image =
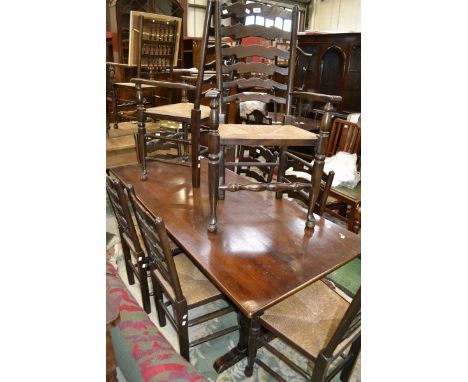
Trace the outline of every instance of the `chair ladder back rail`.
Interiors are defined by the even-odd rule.
[[[124,189],[123,183],[117,179],[113,179],[106,174],[106,189],[118,224],[121,229],[122,240],[126,240],[126,244],[131,244],[130,248],[135,251],[135,254],[141,254],[142,250],[140,242],[138,238],[137,232],[133,222]],[[132,243],[127,243],[129,239]]]
[[[276,58],[288,59],[290,55],[288,51],[274,46],[266,47],[262,45],[255,44],[247,46],[237,45],[222,48],[222,56],[234,56],[238,59],[243,58],[254,56],[264,57],[265,58],[274,60]]]
[[[277,151],[273,152],[269,149],[263,146],[258,146],[254,147],[250,146],[241,146],[239,148],[239,160],[235,170],[239,174],[244,174],[260,182],[266,182],[268,183],[272,181],[275,167],[278,167],[278,163],[279,154]],[[253,162],[261,164],[257,167],[262,174],[261,175],[257,172],[250,169],[251,166],[246,164],[244,168],[241,163],[244,162]],[[268,166],[263,165],[266,163],[272,164]],[[244,152],[248,152],[247,156]],[[264,161],[261,160],[262,157]]]
[[[259,15],[270,19],[281,18],[285,20],[290,20],[292,17],[292,13],[284,8],[269,6],[265,4],[255,2],[255,3],[244,4],[241,2],[237,2],[230,5],[224,6],[222,7],[221,18],[227,18],[244,19],[245,17]]]
[[[180,301],[184,298],[182,292],[179,279],[175,265],[174,258],[170,247],[168,235],[162,218],[153,216],[140,202],[136,196],[133,186],[129,184],[127,187],[130,201],[134,210],[147,252],[152,270],[155,267],[170,286],[173,289],[176,301]]]
[[[361,314],[361,288],[359,288],[351,303],[327,345],[320,354],[327,358],[335,358],[340,354],[335,354],[340,344],[348,339],[352,340],[347,344],[349,345],[360,336]]]
[[[154,72],[167,71],[172,74],[173,68],[173,58],[175,53],[175,49],[177,41],[177,34],[178,24],[176,20],[170,21],[165,21],[139,16],[139,36],[138,43],[139,53],[137,59],[137,77],[141,78],[142,68],[148,70],[148,78],[152,79]]]
[[[285,104],[286,112],[290,113],[291,103],[291,91],[294,79],[287,74],[294,73],[296,61],[298,7],[294,6],[291,12],[276,6],[267,6],[263,4],[244,4],[238,3],[221,7],[219,0],[215,0],[215,5],[214,19],[215,29],[218,89],[221,91],[219,108],[221,116],[220,120],[224,123],[224,118],[226,111],[226,103],[231,102],[259,101],[268,104],[273,103],[273,109],[277,110],[279,104]],[[247,37],[259,37],[270,41],[271,47],[256,45],[242,45],[242,40]],[[246,25],[246,19],[249,15],[271,20],[271,27],[254,24]],[[287,20],[291,20],[291,29],[287,31],[276,27],[274,23],[277,17]],[[233,46],[225,48],[221,46],[221,37],[231,37],[235,42]],[[279,40],[289,40],[290,50],[282,49],[275,44]],[[221,19],[230,17],[239,23],[228,26],[221,25]],[[276,73],[285,77],[285,83],[281,84],[273,78]],[[271,63],[255,62],[252,57],[264,57]],[[278,59],[285,59],[288,63],[286,67],[277,65]],[[251,93],[236,92],[240,89],[252,89]],[[284,96],[276,95],[277,91],[285,92]]]
[[[271,89],[273,88],[281,90],[286,90],[287,86],[271,79],[263,79],[255,77],[251,78],[239,78],[235,80],[222,83],[224,89],[229,89],[235,86],[239,89],[258,88]]]
[[[278,104],[286,104],[287,100],[286,98],[282,97],[275,96],[271,94],[266,94],[254,93],[248,94],[243,92],[224,97],[224,102],[230,102],[236,100],[240,102],[253,101],[257,101],[261,102],[268,103],[272,101]]]
[[[326,154],[327,157],[335,155],[339,151],[344,151],[353,154],[355,153],[360,155],[360,127],[358,124],[344,120],[340,118],[335,118],[331,129],[329,142],[327,147]]]

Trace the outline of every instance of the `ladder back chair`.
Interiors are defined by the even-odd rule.
[[[209,0],[205,19],[214,23],[216,54],[217,88],[207,92],[206,97],[211,100],[208,137],[210,212],[208,231],[215,232],[217,228],[216,207],[219,199],[223,199],[225,191],[235,192],[240,190],[259,191],[267,190],[276,192],[303,188],[312,186],[310,206],[314,206],[318,195],[319,182],[299,183],[288,184],[284,183],[224,184],[226,167],[246,166],[244,162],[224,162],[224,146],[275,146],[280,148],[280,164],[266,162],[256,165],[269,167],[277,165],[279,180],[283,176],[285,153],[288,146],[318,146],[314,175],[321,177],[323,166],[323,155],[331,123],[327,113],[333,112],[333,103],[340,102],[342,97],[307,92],[307,96],[326,103],[319,136],[289,124],[297,49],[298,8],[294,5],[292,12],[283,8],[257,3],[243,4],[239,2],[227,6],[221,5],[220,0]],[[260,125],[226,124],[227,104],[238,104],[247,101],[255,101],[270,104],[274,109],[280,105],[286,110],[283,125]],[[270,46],[256,45],[243,46],[243,40],[248,37],[258,37],[270,42]],[[315,223],[312,211],[309,207],[306,226],[312,228]],[[222,40],[225,36],[235,41],[233,46],[226,48],[222,47]],[[249,15],[265,21],[265,25],[249,24]],[[289,41],[289,49],[280,49],[279,42]],[[201,43],[206,46],[209,38],[206,32]],[[230,26],[221,25],[224,19],[230,19]],[[287,66],[278,65],[278,59],[287,62]],[[263,62],[258,62],[255,58],[261,57]]]
[[[356,233],[360,232],[361,222],[361,181],[354,189],[341,186],[332,187],[330,191],[330,200],[326,208],[326,212],[337,218],[346,222],[349,230]],[[360,124],[337,118],[333,122],[326,152],[327,157],[334,156],[337,152],[342,151],[352,154],[357,154],[358,162],[357,160],[358,169],[360,169],[361,147],[361,129]]]
[[[341,381],[348,381],[360,351],[361,327],[361,292],[360,288],[350,303],[349,298],[345,298],[331,289],[320,280],[270,308],[261,316],[253,320],[252,329],[251,348],[249,342],[248,357],[248,363],[245,370],[247,377],[252,375],[254,362],[280,381],[287,381],[279,373],[275,371],[257,356],[257,349],[261,346],[268,352],[276,356],[298,374],[304,377],[306,381],[319,382],[329,381],[341,372]],[[308,363],[307,371],[295,363],[270,342],[276,337],[291,347],[307,359]],[[258,336],[262,328],[264,334]]]
[[[119,235],[121,240],[127,277],[130,285],[135,284],[135,275],[139,282],[143,305],[144,310],[149,314],[151,310],[148,282],[148,259],[141,247],[140,241],[130,211],[122,182],[117,179],[113,179],[106,174],[106,189],[110,203],[117,221]]]
[[[202,105],[200,101],[204,76],[203,70],[199,70],[195,85],[183,82],[148,80],[141,78],[134,78],[130,81],[135,84],[137,109],[138,131],[135,136],[138,160],[141,166],[141,180],[146,180],[148,176],[146,165],[147,160],[156,160],[190,166],[192,167],[192,183],[195,188],[200,186],[200,174],[199,157],[203,152],[200,148],[200,133],[202,126],[202,122],[207,121],[211,110],[208,106]],[[182,92],[182,102],[152,107],[145,110],[143,92],[144,86],[151,86],[172,90],[177,89]],[[182,124],[182,131],[175,134],[147,133],[145,126],[147,118],[172,121]],[[147,155],[150,148],[156,149],[168,142],[176,144],[177,148],[177,156],[171,158],[166,155]],[[206,46],[202,46],[200,54],[200,67],[204,69],[206,56]],[[193,91],[195,95],[194,103],[188,102],[186,95],[188,91]],[[210,27],[205,19],[204,30],[207,31]],[[188,152],[189,145],[191,149],[190,160]],[[183,153],[179,152],[182,145]]]
[[[149,258],[150,271],[159,323],[162,328],[166,325],[166,316],[178,334],[181,355],[189,361],[189,348],[238,330],[238,326],[231,326],[204,337],[189,342],[188,328],[227,314],[233,311],[233,307],[229,304],[222,293],[209,281],[184,253],[174,256],[171,252],[168,236],[163,219],[152,215],[138,200],[133,187],[129,184],[127,189]],[[191,318],[189,310],[221,299],[226,302],[226,306],[211,312],[195,318]],[[172,306],[172,313],[168,308]]]

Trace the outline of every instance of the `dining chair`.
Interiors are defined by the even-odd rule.
[[[135,283],[135,276],[138,280],[144,309],[149,314],[151,310],[148,281],[148,269],[149,271],[148,259],[141,247],[136,228],[130,211],[123,184],[120,180],[111,178],[109,175],[106,175],[106,191],[117,222],[119,234],[121,241],[126,271],[129,284],[132,285]]]
[[[294,6],[291,11],[275,6],[258,3],[222,5],[220,0],[208,0],[205,21],[214,23],[216,55],[217,89],[208,90],[206,96],[210,101],[210,109],[208,140],[210,213],[208,227],[208,232],[215,232],[217,228],[217,217],[216,212],[218,199],[224,199],[225,191],[234,192],[242,190],[255,191],[279,191],[308,187],[312,186],[310,206],[314,206],[318,196],[319,182],[310,182],[306,184],[289,184],[277,182],[246,184],[224,184],[226,168],[242,166],[246,163],[224,161],[225,146],[279,146],[280,162],[278,166],[278,178],[283,177],[285,153],[289,146],[306,146],[317,145],[318,149],[315,164],[314,174],[320,178],[323,168],[323,154],[328,137],[331,121],[328,115],[333,109],[333,103],[341,102],[341,97],[307,92],[308,97],[325,103],[325,114],[321,122],[321,128],[319,136],[289,124],[293,87],[297,48],[298,7]],[[282,125],[252,125],[227,123],[228,104],[239,107],[241,102],[254,101],[267,104],[275,110],[281,107],[286,111]],[[243,45],[244,39],[251,37],[261,38],[264,44]],[[312,228],[315,223],[312,210],[308,210],[306,226]],[[222,38],[230,37],[236,43],[228,48],[222,47]],[[283,49],[275,43],[280,41],[289,43],[290,49]],[[205,29],[201,45],[206,47],[209,37]],[[251,17],[263,21],[264,25],[251,24]],[[270,167],[275,163],[265,162],[256,165]],[[224,19],[230,19],[230,26],[221,25]],[[287,66],[277,64],[280,59]],[[263,62],[256,60],[260,56]]]
[[[356,233],[360,232],[361,222],[361,181],[357,186],[353,189],[339,185],[331,188],[329,196],[330,197],[326,207],[326,212],[335,217],[346,222],[349,230]],[[361,129],[360,124],[337,118],[333,122],[327,148],[325,153],[327,157],[334,156],[337,152],[342,151],[352,154],[357,154],[357,163],[358,169],[360,169],[361,155]]]
[[[318,382],[331,381],[339,372],[342,381],[348,381],[360,351],[361,327],[361,293],[360,288],[351,302],[328,287],[323,281],[319,280],[265,311],[263,315],[252,321],[251,336],[249,340],[248,361],[245,370],[245,376],[252,376],[254,362],[280,381],[287,381],[280,374],[267,364],[257,352],[260,347],[277,357],[295,372],[311,382]],[[288,357],[283,347],[271,342],[275,338],[293,349],[306,358],[307,362],[306,370]]]
[[[199,70],[195,86],[185,82],[150,80],[142,78],[134,78],[130,81],[135,84],[137,109],[138,131],[135,136],[138,161],[141,166],[141,180],[146,180],[148,176],[146,164],[148,160],[156,160],[184,165],[192,167],[192,183],[195,188],[200,186],[200,169],[199,156],[204,152],[200,148],[200,136],[203,124],[209,117],[210,110],[208,106],[202,105],[200,101],[204,76],[203,70]],[[144,86],[153,86],[167,91],[180,90],[182,94],[182,102],[172,103],[145,109],[143,93]],[[182,125],[182,131],[146,133],[145,123],[147,119],[174,121]],[[150,150],[157,151],[159,147],[165,148],[168,142],[176,145],[177,149],[176,156],[167,153],[149,155]],[[200,53],[200,67],[204,68],[206,59],[206,46],[202,46]],[[188,102],[186,95],[188,91],[193,91],[195,95],[194,103]],[[205,19],[204,30],[209,30],[209,25]],[[190,145],[191,153],[189,160],[188,149]]]
[[[288,183],[300,182],[299,183],[311,182],[313,166],[311,163],[292,153],[288,152],[286,154],[285,168],[286,168],[285,174],[282,180]],[[314,212],[320,216],[322,216],[325,210],[327,201],[334,177],[335,173],[331,171],[328,174],[322,171],[319,194],[315,205]],[[304,189],[300,190],[288,190],[287,193],[288,197],[293,198],[302,202],[307,206],[310,199],[309,193]],[[288,173],[289,169],[292,172]]]
[[[189,361],[190,359],[189,348],[238,330],[238,326],[232,326],[218,331],[204,337],[189,341],[188,328],[228,314],[234,310],[222,293],[207,279],[188,257],[184,252],[175,256],[171,253],[168,236],[163,219],[157,216],[153,216],[138,200],[132,185],[128,185],[127,190],[149,258],[150,273],[154,292],[154,297],[160,326],[165,327],[167,318],[175,329],[178,335],[180,350],[180,354]],[[220,300],[226,301],[226,306],[197,317],[192,317],[191,309]],[[168,308],[172,306],[172,311]]]

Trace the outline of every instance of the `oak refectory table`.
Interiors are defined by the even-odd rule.
[[[278,200],[273,192],[240,192],[227,194],[225,200],[218,202],[218,230],[214,233],[207,232],[206,228],[210,211],[208,185],[207,160],[201,159],[201,187],[192,188],[190,168],[159,162],[148,163],[148,169],[152,175],[147,181],[140,181],[140,166],[132,165],[110,170],[125,184],[133,184],[138,199],[153,213],[163,218],[169,234],[199,268],[232,302],[240,310],[239,318],[240,334],[237,346],[215,362],[214,367],[218,374],[247,355],[248,340],[251,326],[266,309],[314,282],[360,255],[360,237],[328,220],[317,216],[314,230],[305,228],[306,210],[295,203],[286,199]],[[226,171],[226,182],[249,183],[246,179],[232,172]]]

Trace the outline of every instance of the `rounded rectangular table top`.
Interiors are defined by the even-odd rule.
[[[126,166],[110,170],[124,183],[133,185],[139,200],[154,214],[163,218],[170,235],[207,277],[218,286],[247,317],[261,313],[267,308],[317,280],[360,255],[360,237],[344,228],[316,215],[316,227],[312,230],[305,228],[306,210],[290,200],[277,200],[273,192],[254,192],[242,191],[226,194],[225,200],[218,202],[218,231],[210,234],[207,229],[209,212],[207,161],[201,159],[201,188],[193,188],[191,184],[191,168],[157,162],[148,163],[148,181],[140,181],[140,166]],[[227,170],[225,182],[249,183],[246,179]]]

